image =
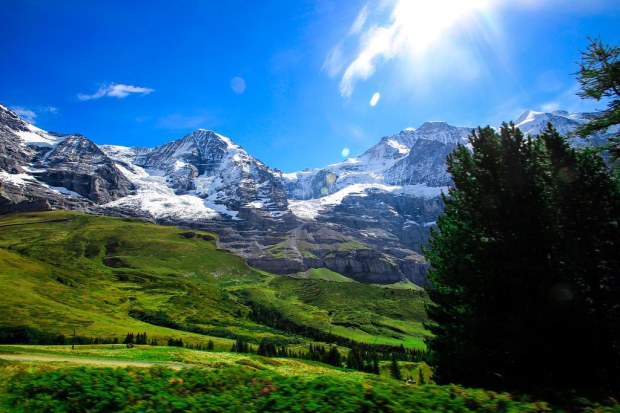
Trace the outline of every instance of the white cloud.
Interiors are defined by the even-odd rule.
[[[389,60],[399,53],[401,46],[398,42],[397,36],[398,30],[393,24],[392,26],[384,27],[372,26],[362,37],[360,51],[357,57],[349,64],[342,77],[339,87],[340,94],[346,97],[351,96],[355,86],[358,81],[367,79],[374,74],[378,63],[382,59]]]
[[[365,5],[360,12],[351,27],[349,31],[349,35],[351,35],[359,33],[365,24],[368,17],[368,5]]]
[[[155,89],[144,87],[139,87],[130,85],[120,84],[116,84],[112,84],[104,85],[99,88],[95,93],[91,94],[78,94],[78,99],[83,101],[97,99],[107,96],[108,97],[124,98],[132,94],[139,94],[144,95],[152,93]]]
[[[21,118],[29,123],[33,124],[35,123],[35,119],[38,115],[33,111],[26,108],[20,107],[11,107],[10,109]]]

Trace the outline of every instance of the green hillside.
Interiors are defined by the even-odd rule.
[[[423,304],[426,299],[424,292],[415,289],[365,285],[335,274],[314,271],[306,280],[268,274],[251,268],[240,258],[216,247],[216,234],[156,225],[135,220],[94,216],[65,211],[4,215],[0,220],[0,327],[30,326],[43,331],[71,336],[75,327],[77,336],[122,339],[129,332],[146,332],[149,340],[164,341],[171,337],[193,344],[205,344],[209,340],[214,341],[216,349],[229,349],[235,338],[257,344],[265,336],[280,344],[305,345],[309,338],[318,338],[320,332],[374,344],[387,344],[421,348],[425,333],[421,324],[425,319]]]

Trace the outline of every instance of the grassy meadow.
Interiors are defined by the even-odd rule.
[[[0,216],[0,327],[31,326],[46,332],[71,336],[75,329],[77,336],[123,339],[128,332],[146,332],[149,340],[166,341],[170,336],[188,343],[205,345],[210,339],[218,350],[230,349],[234,340],[240,338],[255,344],[267,336],[281,343],[298,344],[309,341],[301,333],[282,331],[251,319],[248,300],[279,311],[280,316],[294,323],[362,342],[423,348],[425,292],[416,289],[360,284],[339,274],[324,270],[311,270],[303,279],[272,275],[249,267],[241,258],[217,248],[216,234],[156,225],[135,220],[94,216],[65,211]]]

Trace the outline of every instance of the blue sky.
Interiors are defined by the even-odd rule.
[[[211,129],[229,137],[270,166],[289,172],[341,161],[344,156],[357,156],[385,136],[430,120],[443,120],[458,126],[494,125],[517,117],[523,109],[584,111],[605,107],[601,103],[583,101],[574,95],[579,89],[574,75],[581,52],[588,46],[587,36],[599,36],[606,44],[620,44],[620,3],[616,0],[340,0],[184,1],[180,2],[95,0],[83,1],[1,0],[0,51],[0,101],[44,129],[64,133],[78,132],[99,143],[144,146],[156,146],[199,128]]]

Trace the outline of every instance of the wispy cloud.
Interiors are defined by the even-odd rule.
[[[29,123],[34,124],[39,113],[45,113],[58,114],[58,108],[51,106],[41,107],[37,107],[36,111],[23,107],[19,106],[15,106],[10,108],[10,109],[20,117]]]
[[[22,107],[11,107],[10,109],[21,118],[30,123],[33,124],[35,123],[35,119],[38,115],[33,111],[29,109]]]
[[[375,26],[369,29],[363,37],[359,54],[347,67],[340,81],[339,88],[341,95],[347,97],[351,95],[357,82],[361,80],[366,80],[375,73],[378,63],[382,60],[389,60],[396,56],[402,48],[398,41],[398,29],[394,24],[386,27]]]
[[[470,18],[493,0],[434,0],[430,2],[407,0],[388,0],[368,3],[362,7],[345,37],[329,51],[322,67],[331,77],[340,76],[339,91],[343,97],[350,97],[358,83],[366,80],[373,76],[381,65],[395,58],[403,58],[410,63],[416,60],[411,69],[419,71],[419,66],[438,60],[443,60],[446,54],[450,61],[444,64],[450,67],[450,72],[454,73],[452,63],[472,62],[468,52],[460,52],[455,58],[454,53],[459,51],[461,42],[453,29],[465,18]],[[430,59],[428,50],[439,42],[443,42],[442,46],[444,52],[441,59],[436,58]],[[354,53],[345,53],[345,46],[353,42],[357,44]],[[478,76],[476,72],[467,74],[469,78]],[[435,47],[434,54],[438,51]]]
[[[329,51],[326,57],[322,66],[322,70],[326,71],[331,78],[336,77],[342,70],[346,64],[344,58],[342,47],[342,43],[339,43]]]
[[[361,10],[356,19],[350,28],[349,33],[349,35],[351,35],[359,33],[362,29],[368,17],[368,5],[365,5]]]
[[[128,96],[131,94],[136,94],[145,95],[154,92],[154,89],[145,87],[141,87],[130,85],[112,83],[113,84],[102,85],[94,94],[78,94],[78,100],[84,101],[98,99],[105,97],[115,97],[120,99]]]

